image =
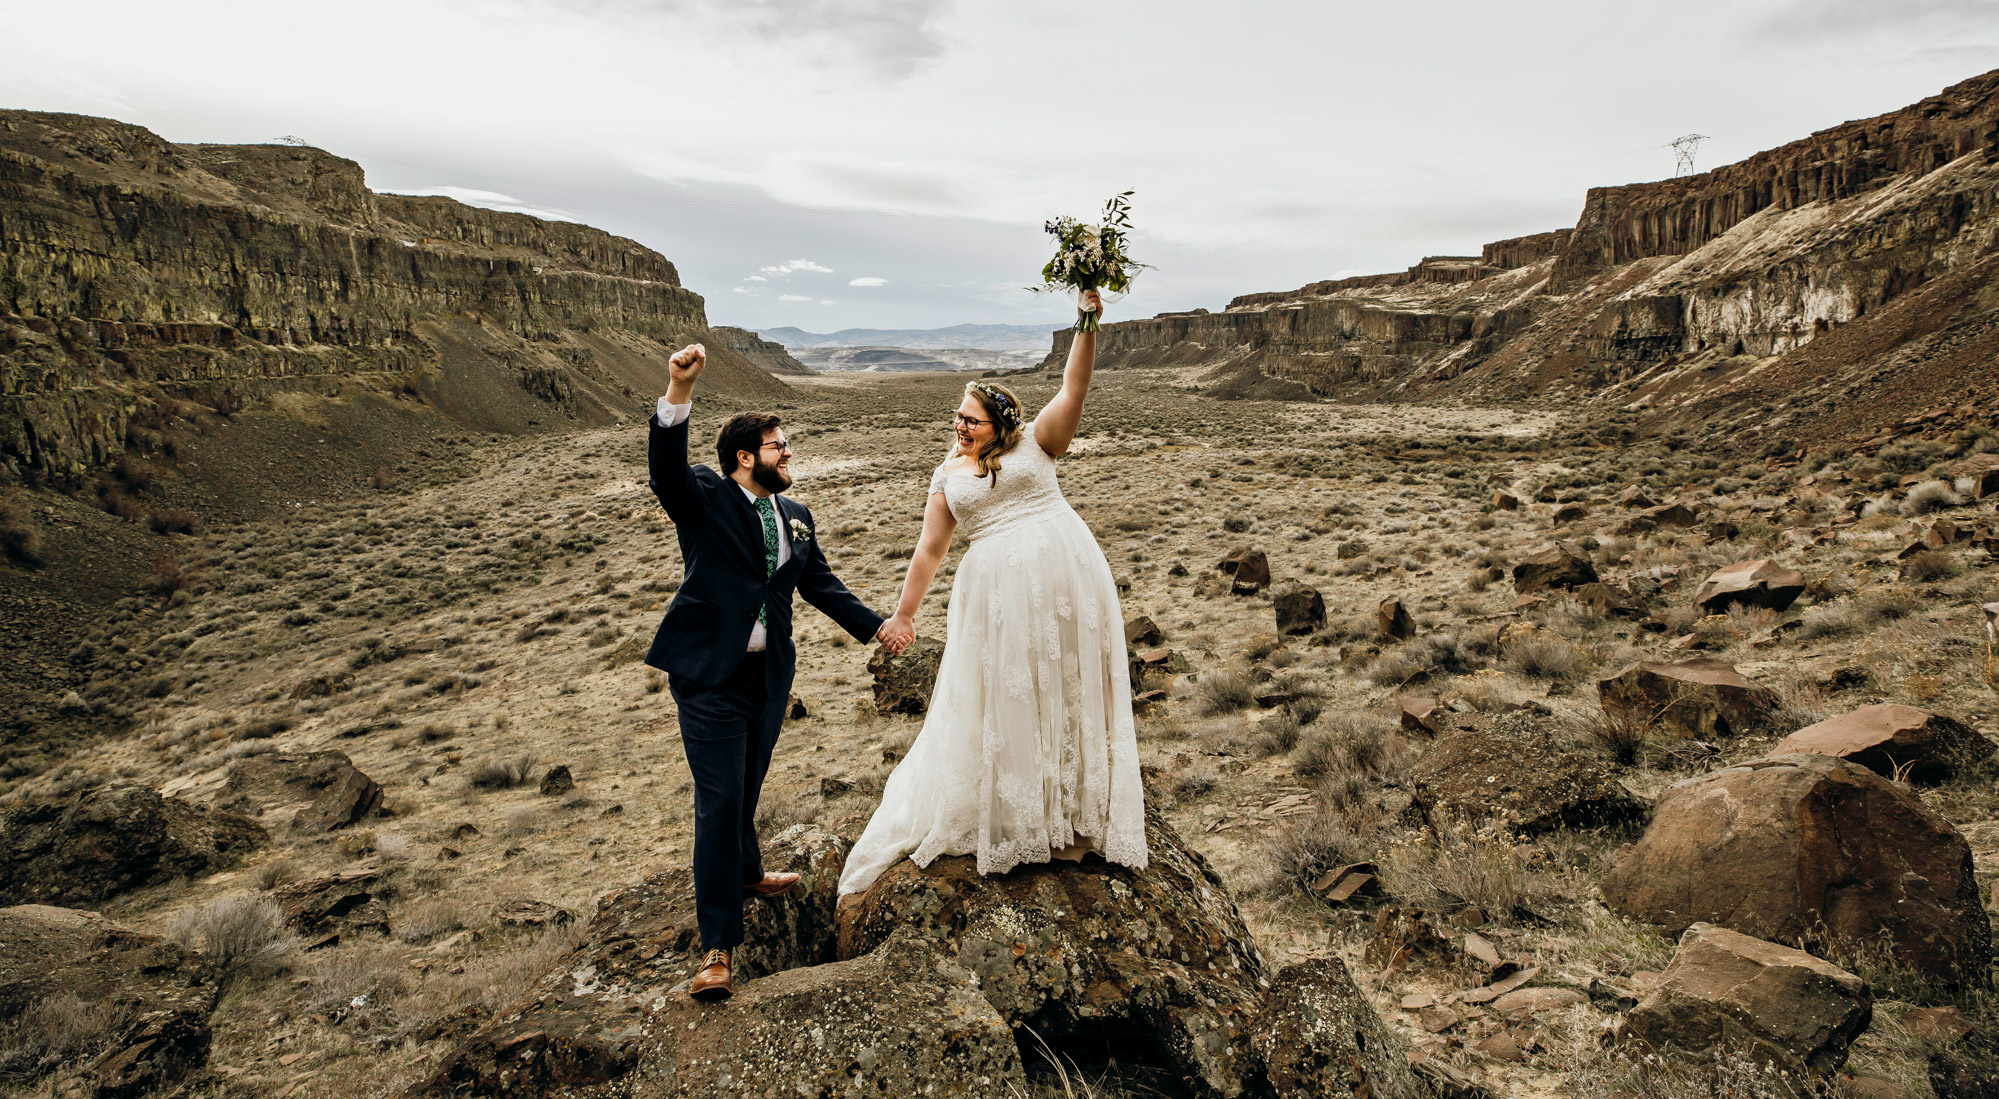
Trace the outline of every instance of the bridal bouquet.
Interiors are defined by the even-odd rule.
[[[1133,260],[1124,253],[1130,231],[1127,199],[1134,192],[1126,190],[1105,203],[1101,224],[1086,224],[1066,216],[1045,223],[1045,230],[1058,240],[1056,255],[1043,267],[1043,290],[1074,289],[1079,293],[1090,290],[1117,293],[1125,292],[1138,271],[1148,266]],[[1076,330],[1088,333],[1099,329],[1097,312],[1079,308]]]

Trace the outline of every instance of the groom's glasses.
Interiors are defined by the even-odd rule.
[[[758,449],[761,450],[774,447],[781,453],[793,450],[787,439],[780,439],[762,443]]]

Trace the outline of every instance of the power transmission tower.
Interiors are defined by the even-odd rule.
[[[1694,175],[1695,156],[1700,143],[1708,139],[1707,135],[1691,133],[1682,136],[1671,142],[1670,146],[1674,151],[1676,162],[1675,178]]]

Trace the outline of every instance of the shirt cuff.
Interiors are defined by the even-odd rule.
[[[687,419],[691,410],[691,401],[678,404],[669,403],[666,397],[662,396],[657,403],[656,416],[661,428],[670,428]]]

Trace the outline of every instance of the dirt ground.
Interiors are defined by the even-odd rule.
[[[1670,959],[1671,944],[1606,912],[1592,886],[1634,830],[1563,831],[1526,841],[1489,827],[1425,834],[1395,802],[1428,738],[1397,722],[1401,697],[1415,692],[1489,711],[1538,702],[1580,753],[1598,753],[1595,680],[1686,637],[1780,692],[1788,730],[1875,701],[1909,702],[1999,734],[1999,695],[1986,680],[1982,603],[1999,600],[1999,574],[1985,550],[1947,549],[1914,575],[1894,558],[1926,517],[1888,503],[1859,522],[1836,523],[1839,506],[1950,456],[1741,460],[1689,441],[1633,441],[1617,413],[1210,400],[1188,372],[1135,369],[1101,373],[1061,483],[1128,587],[1124,617],[1150,616],[1189,667],[1138,723],[1148,795],[1232,886],[1269,964],[1337,952],[1407,1039],[1510,1096],[1585,1094],[1607,1008],[1599,997],[1517,1022],[1474,1008],[1435,1032],[1415,1003],[1481,982],[1467,967],[1443,963],[1384,975],[1361,957],[1382,903],[1424,905],[1456,936],[1473,928],[1552,987],[1627,986]],[[388,935],[349,937],[234,980],[215,1018],[215,1049],[198,1089],[223,1096],[389,1095],[447,1050],[465,1011],[502,1007],[573,932],[501,917],[531,899],[586,917],[600,894],[690,854],[691,794],[669,693],[640,660],[681,572],[672,530],[645,486],[645,426],[637,423],[564,435],[474,442],[456,457],[474,472],[171,539],[180,573],[125,601],[84,644],[99,670],[82,695],[93,706],[135,706],[134,735],[90,746],[55,770],[9,783],[6,799],[58,793],[118,775],[262,815],[274,842],[238,870],[119,896],[104,914],[145,929],[174,932],[214,900],[362,865],[400,868]],[[836,573],[878,610],[893,605],[965,376],[864,374],[787,379],[802,396],[786,416],[798,499],[812,508]],[[807,819],[854,837],[921,719],[874,715],[864,646],[801,607],[797,693],[810,715],[787,723],[763,799],[772,826]],[[386,815],[356,830],[302,840],[281,826],[292,807],[223,799],[230,763],[251,753],[338,749],[384,786]],[[1585,547],[1608,579],[1666,575],[1659,633],[1559,598],[1520,609],[1502,570],[1557,537]],[[1805,571],[1814,588],[1791,610],[1701,618],[1688,595],[1713,568],[1764,555]],[[1278,584],[1307,583],[1324,594],[1328,625],[1310,635],[1277,638],[1270,594],[1229,595],[1214,566],[1239,545],[1265,551]],[[1999,873],[1999,794],[1983,772],[1921,792],[1971,840],[1983,891]],[[1734,518],[1739,533],[1709,543],[1698,530],[1619,537],[1616,495],[1630,484]],[[1634,795],[1768,749],[1773,738],[1744,737],[1707,748],[1648,743],[1618,777]],[[1847,1067],[1928,1094],[1923,1040],[1879,1021]],[[1376,861],[1387,895],[1334,906],[1310,888],[1330,864]],[[1376,637],[1376,605],[1402,598],[1419,635],[1399,645]],[[918,619],[921,635],[943,637],[949,560]],[[1086,1076],[1097,1095],[1154,1094],[1101,1065]],[[571,769],[575,790],[544,797],[539,776],[556,764]],[[1013,377],[1030,409],[1047,401],[1054,378]],[[724,413],[696,398],[694,433],[710,437]],[[1501,631],[1530,622],[1542,643],[1529,654]],[[1492,509],[1499,489],[1524,501],[1518,510]],[[1488,1052],[1503,1033],[1519,1056]],[[1586,514],[1556,523],[1563,502]]]

